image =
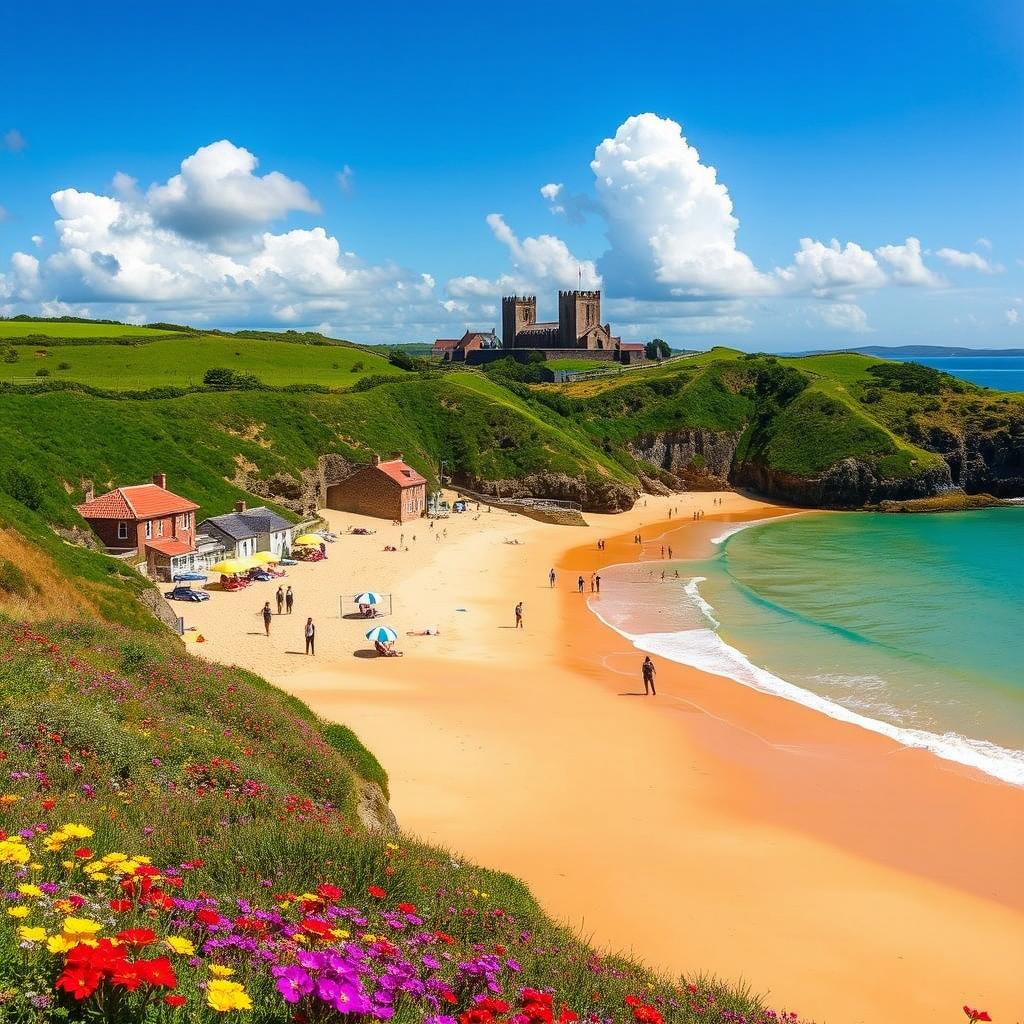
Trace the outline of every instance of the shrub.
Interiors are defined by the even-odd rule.
[[[932,368],[912,362],[904,363],[882,363],[870,366],[867,371],[879,380],[882,386],[905,393],[924,394],[937,394],[951,386],[951,377]]]
[[[43,368],[41,368],[35,371],[35,377],[46,377],[50,376],[50,370]]]
[[[68,370],[71,368],[71,364],[65,361],[59,363],[57,368],[60,370]]]
[[[350,369],[350,373],[356,373],[361,372],[364,368],[364,363],[361,359],[353,363]]]
[[[3,358],[4,363],[13,364],[18,362],[19,356],[17,349],[13,346],[9,346],[5,352]]]
[[[34,594],[35,588],[22,570],[14,563],[6,559],[0,558],[0,591],[27,599]]]

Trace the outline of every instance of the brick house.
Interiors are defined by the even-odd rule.
[[[156,473],[151,483],[121,487],[96,497],[89,493],[83,503],[75,506],[110,553],[123,554],[134,552],[145,555],[149,574],[154,577],[195,568],[195,512],[200,506],[166,489],[166,474]]]
[[[461,339],[436,339],[432,348],[432,355],[450,362],[465,362],[469,353],[483,350],[501,350],[501,342],[493,331],[487,332],[479,332],[467,330]]]
[[[375,455],[371,463],[355,472],[344,480],[326,487],[325,503],[327,508],[404,522],[419,518],[426,510],[426,479],[403,461],[402,453],[396,453],[390,459],[384,460]]]
[[[230,557],[244,558],[260,551],[269,551],[279,556],[290,550],[293,537],[293,524],[268,508],[261,506],[248,509],[245,501],[237,501],[233,513],[208,518],[199,524],[199,536],[212,538],[220,549]]]

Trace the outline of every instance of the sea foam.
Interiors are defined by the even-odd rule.
[[[590,608],[604,622],[642,651],[713,674],[726,677],[756,690],[796,702],[830,717],[888,737],[906,747],[928,750],[938,757],[973,768],[1010,784],[1024,785],[1024,751],[1011,750],[984,740],[973,739],[954,732],[939,734],[920,729],[898,726],[860,713],[798,686],[755,665],[740,651],[727,644],[714,629],[719,625],[713,607],[699,594],[699,584],[704,577],[692,577],[682,587],[713,628],[697,628],[670,632],[630,633],[610,622],[593,603]]]

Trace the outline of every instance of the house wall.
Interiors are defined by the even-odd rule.
[[[113,551],[122,551],[134,549],[144,551],[146,541],[177,538],[190,545],[194,545],[196,523],[193,512],[158,517],[148,520],[117,520],[103,519],[87,520],[90,526],[107,549]],[[126,537],[119,536],[119,526],[124,523]],[[145,531],[148,522],[150,529],[150,535]]]
[[[358,471],[345,480],[326,488],[325,503],[328,508],[381,518],[406,522],[420,517],[426,506],[426,484],[419,484],[403,487],[377,468],[370,466]]]

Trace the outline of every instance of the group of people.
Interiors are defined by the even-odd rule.
[[[315,640],[316,628],[312,617],[308,617],[304,628],[305,646],[305,655],[315,655]],[[282,614],[282,603],[286,603],[288,613],[292,613],[293,603],[293,594],[289,586],[285,593],[279,588],[277,596],[278,614]],[[266,637],[270,636],[273,614],[270,601],[266,601],[261,611]]]
[[[667,548],[667,556],[670,561],[673,556],[673,550],[670,544]],[[661,557],[663,560],[666,556],[666,546],[662,544],[661,549]]]
[[[289,584],[286,589],[279,585],[275,595],[278,615],[284,614],[285,609],[289,615],[293,610],[294,596],[292,588]]]

